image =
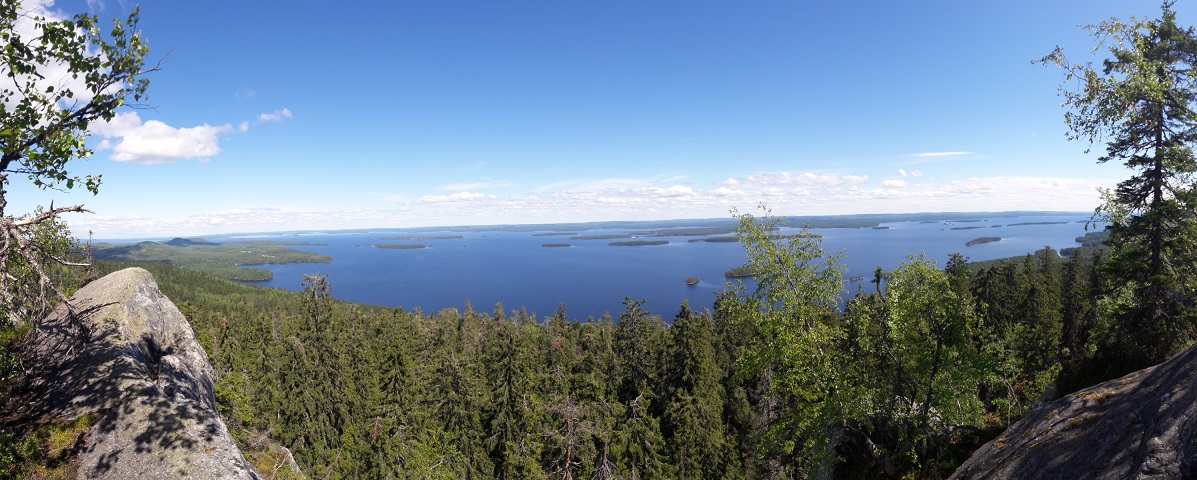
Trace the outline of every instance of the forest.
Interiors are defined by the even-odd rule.
[[[634,298],[615,316],[571,320],[564,305],[546,316],[496,305],[488,311],[447,309],[429,313],[340,302],[329,297],[335,278],[308,276],[304,292],[289,292],[244,285],[170,265],[142,263],[190,321],[217,372],[217,403],[232,432],[259,471],[276,471],[281,445],[289,448],[306,475],[315,478],[799,478],[833,472],[839,478],[945,477],[972,451],[1018,418],[1033,403],[1123,372],[1092,357],[1110,327],[1101,323],[1095,293],[1102,282],[1103,249],[1084,249],[1065,259],[1051,249],[978,267],[954,254],[943,269],[927,258],[911,257],[882,282],[882,272],[843,306],[837,302],[844,283],[835,255],[821,250],[819,236],[774,236],[775,218],[742,215],[739,234],[761,286],[754,292],[736,286],[720,294],[714,311],[694,312],[684,303],[670,320],[648,314]],[[132,264],[100,261],[98,275]]]
[[[650,315],[636,298],[625,299],[623,311],[599,318],[571,319],[565,305],[548,314],[497,306],[424,312],[348,303],[330,297],[338,279],[307,274],[302,293],[258,288],[167,264],[142,263],[190,322],[216,371],[216,404],[246,455],[261,473],[319,478],[939,478],[948,476],[972,451],[1019,419],[1030,406],[1159,362],[1197,339],[1192,300],[1197,297],[1197,161],[1190,147],[1197,139],[1196,33],[1177,24],[1168,1],[1159,19],[1110,20],[1090,27],[1111,55],[1100,66],[1068,60],[1060,48],[1039,60],[1064,72],[1061,91],[1072,137],[1106,144],[1100,162],[1121,163],[1134,174],[1103,193],[1095,217],[1110,227],[1064,257],[1049,247],[1019,258],[975,264],[958,254],[939,260],[913,254],[894,271],[877,270],[843,301],[844,267],[815,234],[778,235],[780,221],[764,208],[759,216],[737,213],[735,232],[757,286],[750,290],[735,282],[719,294],[712,311],[695,311],[683,303],[671,319]],[[33,323],[85,281],[134,263],[87,259],[88,247],[76,245],[58,214],[83,211],[82,205],[44,209],[21,217],[5,216],[4,186],[9,172],[25,175],[39,187],[98,189],[99,177],[71,177],[66,162],[86,155],[86,122],[111,116],[126,98],[140,99],[146,87],[141,38],[116,27],[108,44],[90,16],[47,29],[63,47],[29,44],[43,56],[87,51],[86,45],[101,45],[114,62],[102,73],[84,58],[69,64],[88,77],[94,99],[79,110],[56,110],[65,93],[22,91],[20,112],[54,111],[50,118],[5,116],[0,161],[0,341],[0,397],[13,398],[29,359],[20,348]],[[22,477],[62,461],[59,430],[14,431],[0,429],[0,476]],[[36,72],[36,55],[4,57],[13,71]],[[303,474],[281,467],[290,451]]]

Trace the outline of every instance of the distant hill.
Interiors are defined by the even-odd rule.
[[[161,242],[162,244],[179,247],[183,247],[201,245],[215,246],[221,244],[208,241],[202,238],[198,238],[186,239],[177,237],[173,239],[165,242]]]

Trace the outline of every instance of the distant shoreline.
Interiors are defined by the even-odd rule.
[[[426,233],[430,236],[441,236],[448,233],[515,232],[529,232],[540,236],[567,235],[597,230],[621,230],[641,232],[652,231],[654,235],[666,236],[673,232],[684,235],[685,229],[717,229],[732,232],[738,222],[734,217],[685,219],[577,222],[528,224],[462,225],[393,228],[383,227],[332,229],[228,232],[206,234],[209,236],[230,239],[225,241],[252,241],[255,236],[281,237],[320,234],[353,234],[368,235],[383,231],[396,235],[405,232],[411,232],[412,237]],[[997,212],[944,212],[890,213],[806,216],[779,216],[782,226],[798,228],[805,226],[809,228],[872,228],[884,223],[904,222],[931,223],[947,222],[960,223],[975,221],[978,217],[995,218],[1013,217],[1090,216],[1091,211],[1001,211]],[[94,237],[95,242],[128,243],[169,240],[174,235],[164,234],[155,236],[135,237]],[[1054,222],[1032,222],[1037,224]]]

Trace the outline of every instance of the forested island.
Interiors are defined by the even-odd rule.
[[[665,245],[671,242],[664,240],[633,240],[631,241],[624,241],[610,242],[608,246],[646,246]]]
[[[385,243],[383,244],[376,244],[372,245],[376,248],[389,249],[421,249],[428,248],[428,246],[423,244],[411,244],[389,243]]]
[[[574,236],[568,238],[571,240],[599,240],[614,239],[631,238],[631,234],[601,234],[599,235],[590,235]]]
[[[752,277],[758,274],[759,270],[752,266],[745,265],[745,266],[734,267],[725,272],[725,278],[743,278]]]
[[[964,244],[969,247],[981,244],[1001,241],[1001,237],[992,236],[990,237],[980,237],[969,241]]]
[[[1012,223],[1008,225],[1012,226],[1016,226],[1037,225],[1048,225],[1065,224],[1069,222],[1021,222],[1019,223]]]
[[[414,241],[444,240],[453,239],[463,239],[464,235],[443,235],[421,236],[391,236],[381,237],[382,240]]]
[[[689,239],[688,242],[700,242],[723,243],[733,243],[739,241],[737,237],[733,236],[715,236],[713,237],[701,238],[693,239]]]

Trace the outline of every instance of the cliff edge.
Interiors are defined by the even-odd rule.
[[[1086,389],[1034,408],[997,438],[980,448],[953,474],[952,479],[1084,478],[1089,479],[1166,479],[1197,478],[1197,369],[1197,345],[1176,355],[1165,362]]]
[[[78,478],[259,478],[233,441],[215,407],[213,370],[187,321],[173,303],[160,292],[149,271],[131,267],[106,276],[83,287],[70,299],[71,311],[62,305],[38,325],[32,344],[40,363],[32,382],[34,394],[31,406],[37,414],[69,419],[91,414],[96,420],[80,440]]]

